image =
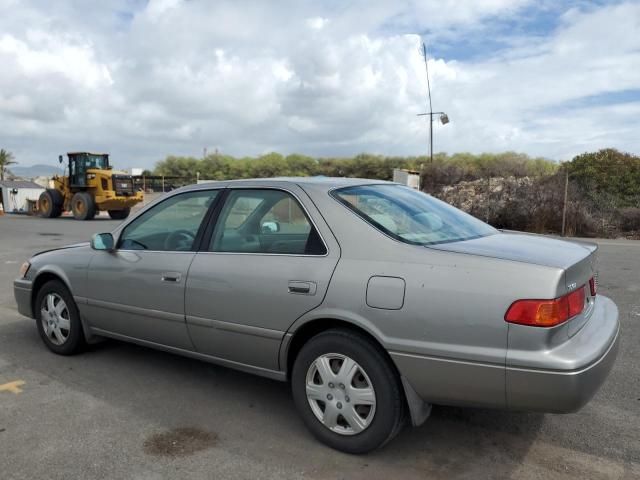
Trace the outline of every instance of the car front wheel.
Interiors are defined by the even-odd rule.
[[[38,292],[35,302],[35,309],[38,331],[45,345],[53,352],[63,355],[70,355],[82,350],[85,344],[84,336],[77,307],[72,296],[64,284],[55,279],[44,284]]]
[[[364,453],[382,446],[394,437],[402,426],[404,417],[404,398],[398,376],[386,355],[376,344],[365,336],[348,330],[335,329],[318,334],[303,346],[295,361],[292,374],[292,389],[295,404],[306,425],[317,438],[332,448],[349,453]]]

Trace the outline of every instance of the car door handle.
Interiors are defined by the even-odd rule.
[[[315,282],[299,281],[288,281],[288,292],[291,293],[296,294],[315,295],[317,287]]]
[[[169,282],[178,283],[181,281],[181,273],[177,272],[163,272],[161,276],[161,280],[165,282]]]

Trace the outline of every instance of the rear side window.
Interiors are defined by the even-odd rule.
[[[209,251],[220,252],[311,255],[325,255],[326,249],[315,228],[296,199],[288,193],[280,190],[257,189],[235,190],[230,191],[217,223],[211,242]]]
[[[419,191],[400,185],[381,184],[357,186],[332,190],[331,195],[366,221],[384,233],[402,242],[417,245],[427,245],[468,240],[498,233],[494,228],[475,218],[445,203]]]

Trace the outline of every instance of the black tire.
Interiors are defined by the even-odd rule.
[[[94,218],[96,211],[95,203],[93,197],[87,192],[77,192],[72,198],[72,211],[75,219],[80,220],[90,220]]]
[[[38,203],[40,215],[44,218],[58,218],[62,213],[64,200],[61,192],[55,189],[47,189],[40,195]]]
[[[38,331],[44,343],[52,352],[62,355],[71,355],[82,351],[86,345],[84,334],[77,307],[72,296],[64,284],[57,280],[52,280],[45,283],[38,291],[34,305],[34,309]],[[43,310],[50,294],[63,300],[66,305],[66,315],[69,321],[66,338],[63,342],[57,343],[56,337],[53,333],[47,334],[45,328],[43,321]],[[60,331],[65,332],[64,327]]]
[[[330,447],[343,452],[354,454],[362,454],[383,446],[401,430],[405,419],[405,404],[403,391],[399,377],[383,350],[367,337],[359,333],[341,329],[333,329],[321,333],[311,339],[303,346],[294,363],[291,380],[294,402],[304,422],[315,437]],[[317,358],[327,354],[337,354],[346,356],[358,363],[366,373],[375,392],[375,411],[368,427],[356,434],[346,435],[332,431],[317,418],[310,406],[306,391],[307,373]]]
[[[130,208],[125,208],[121,210],[108,210],[108,213],[111,218],[116,220],[120,220],[125,219],[129,216],[130,212]]]

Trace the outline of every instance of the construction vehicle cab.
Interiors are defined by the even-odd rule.
[[[48,218],[54,218],[60,216],[63,211],[72,211],[75,218],[81,220],[90,220],[100,211],[107,211],[113,219],[124,219],[129,215],[131,207],[143,200],[143,193],[135,190],[132,176],[122,172],[114,171],[109,163],[109,155],[86,152],[72,152],[67,154],[68,158],[67,175],[59,176],[54,176],[51,182],[53,188],[46,189],[41,195],[39,201],[39,209],[42,216]],[[59,155],[59,162],[63,163],[63,158]]]
[[[109,154],[95,154],[83,152],[77,153],[68,153],[68,169],[70,180],[70,185],[73,187],[87,187],[87,172],[89,169],[110,170],[111,168],[109,164]],[[60,154],[59,158],[60,164],[64,160]]]

